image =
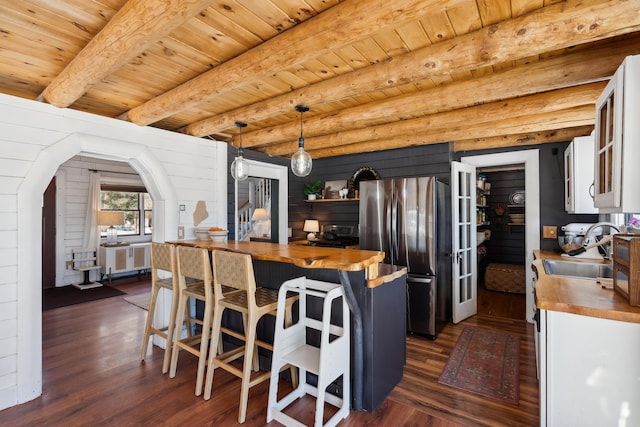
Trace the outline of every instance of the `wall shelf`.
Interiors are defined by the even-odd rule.
[[[359,200],[359,198],[349,198],[341,199],[337,198],[339,199],[326,199],[304,200],[305,203],[319,203],[338,202],[360,201]]]

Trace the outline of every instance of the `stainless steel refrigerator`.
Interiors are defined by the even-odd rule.
[[[407,283],[407,332],[426,336],[433,339],[446,323],[450,321],[452,313],[450,192],[447,184],[433,177],[414,177],[360,182],[359,237],[360,249],[385,251],[385,263],[406,266],[408,270]]]

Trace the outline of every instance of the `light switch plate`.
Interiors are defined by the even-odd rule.
[[[179,205],[179,210],[182,211],[186,211],[186,205],[182,204]]]
[[[184,239],[184,226],[178,226],[178,239]]]
[[[543,238],[548,239],[555,239],[558,237],[557,234],[557,226],[543,226]]]

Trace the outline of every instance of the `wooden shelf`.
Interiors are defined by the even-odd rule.
[[[359,201],[359,198],[347,198],[343,199],[337,198],[339,199],[326,199],[304,200],[304,202],[309,203],[318,203],[337,202],[344,202],[355,201]]]

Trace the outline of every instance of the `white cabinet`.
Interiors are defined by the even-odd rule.
[[[539,335],[541,356],[540,391],[540,426],[615,426],[619,425],[640,426],[640,412],[637,407],[640,400],[640,332],[640,324],[545,310],[541,310],[541,331]]]
[[[150,268],[150,243],[138,243],[134,244],[119,246],[100,246],[100,262],[102,274],[108,274],[111,281],[111,275],[124,272],[145,270]]]
[[[637,163],[640,158],[640,94],[640,55],[626,57],[596,102],[595,145],[595,206],[605,213],[640,212],[640,193],[637,186],[640,181],[640,168]]]
[[[579,137],[574,138],[567,148],[564,153],[564,176],[565,209],[568,213],[575,214],[584,214],[597,213],[598,209],[594,205],[593,195],[594,171],[594,142],[593,135],[589,136]]]

